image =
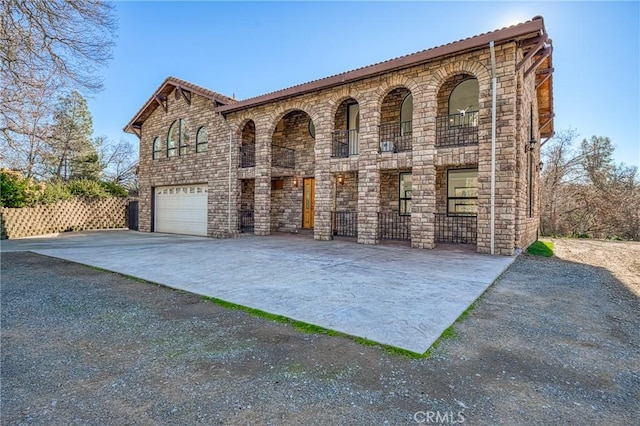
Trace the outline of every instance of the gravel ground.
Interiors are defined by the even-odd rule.
[[[457,338],[443,341],[430,359],[417,359],[391,354],[377,346],[363,346],[347,338],[300,333],[291,327],[218,306],[188,294],[60,260],[27,253],[2,254],[1,424],[80,424],[391,424],[443,423],[486,424],[636,424],[640,415],[640,305],[638,297],[608,270],[563,259],[521,256],[482,297],[468,317],[456,325]],[[585,252],[580,260],[598,263]]]

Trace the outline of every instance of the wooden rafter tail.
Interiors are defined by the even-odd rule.
[[[543,48],[548,39],[547,34],[537,37],[531,40],[531,43],[536,43],[534,47],[530,50],[516,66],[516,72],[519,71],[526,62]]]
[[[525,78],[533,71],[537,69],[537,68],[544,60],[545,59],[550,56],[553,50],[553,46],[550,46],[542,50],[540,55],[532,65],[525,71],[524,76]]]
[[[165,112],[168,112],[168,107],[167,98],[165,95],[161,94],[157,94],[155,97],[155,99],[158,103],[161,107],[162,106]]]

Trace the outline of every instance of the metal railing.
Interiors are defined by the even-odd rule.
[[[332,222],[333,234],[334,236],[357,237],[357,211],[332,211]]]
[[[248,144],[240,146],[239,151],[239,168],[245,168],[254,167],[256,163],[255,160],[255,144]]]
[[[395,123],[381,124],[379,127],[379,139],[380,141],[379,152],[397,152],[410,151],[412,148],[412,120],[400,123]]]
[[[411,238],[410,216],[402,216],[397,212],[384,212],[378,213],[378,226],[380,239],[385,240],[400,240],[409,241]]]
[[[440,116],[436,118],[436,146],[450,146],[474,144],[478,144],[478,111],[469,111],[463,113]]]
[[[281,146],[273,145],[272,148],[272,166],[279,167],[295,169],[295,150]]]
[[[467,215],[449,216],[446,214],[435,214],[435,234],[436,243],[449,243],[476,244],[477,240],[477,216],[473,215]]]
[[[254,210],[238,210],[238,229],[240,233],[249,232],[254,232]]]
[[[332,137],[332,157],[337,158],[346,158],[353,155],[358,155],[359,151],[359,140],[358,129],[352,130],[334,130]]]

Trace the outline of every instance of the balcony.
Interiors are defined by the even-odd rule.
[[[272,167],[279,167],[291,169],[295,169],[295,150],[281,146],[273,145],[272,148]]]
[[[253,167],[256,165],[255,158],[255,144],[247,144],[241,146],[239,150],[239,168],[245,168]]]
[[[411,151],[412,147],[412,120],[400,123],[395,123],[383,124],[379,126],[379,136],[380,144],[379,151],[380,153],[389,152],[396,152]]]
[[[359,154],[358,132],[357,128],[352,130],[337,130],[333,132],[332,139],[332,151],[331,156],[334,158],[345,158]]]
[[[464,113],[444,115],[436,118],[436,147],[442,147],[470,145],[478,143],[478,111],[468,111]]]

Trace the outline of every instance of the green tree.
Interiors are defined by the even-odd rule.
[[[74,91],[67,96],[61,97],[54,113],[54,119],[53,130],[50,142],[51,151],[49,155],[49,160],[53,177],[64,181],[77,178],[89,178],[97,180],[100,172],[97,152],[92,142],[92,136],[93,130],[92,117],[85,100],[80,93]]]

